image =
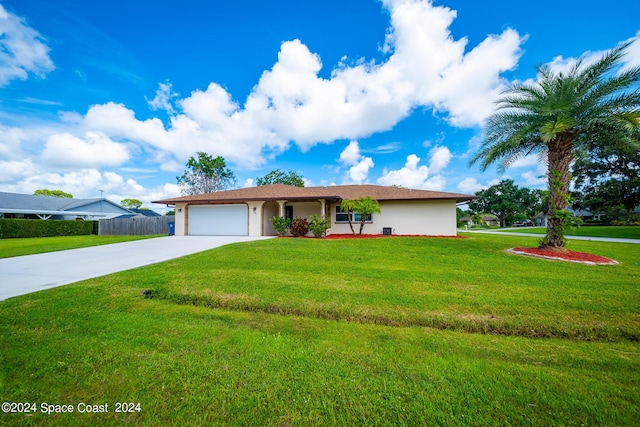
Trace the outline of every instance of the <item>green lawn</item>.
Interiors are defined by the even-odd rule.
[[[608,237],[613,238],[625,238],[640,239],[640,227],[636,226],[581,226],[570,231],[567,235],[572,236]],[[546,229],[541,227],[529,228],[523,227],[525,228],[515,228],[502,231],[538,234],[546,234]]]
[[[507,247],[532,245],[529,237],[475,235],[464,239],[399,238],[356,240],[277,239],[232,245],[175,260],[0,302],[0,401],[41,403],[74,405],[74,414],[0,414],[1,425],[86,425],[91,424],[182,425],[634,425],[640,417],[640,247],[630,244],[570,242],[570,249],[600,254],[622,262],[615,266],[590,266],[521,257],[503,252]],[[108,406],[108,414],[78,414],[79,402]],[[116,413],[116,402],[140,402],[140,412]],[[152,290],[152,298],[143,298],[142,290]]]
[[[4,258],[41,253],[86,247],[137,240],[156,237],[160,237],[162,235],[144,236],[107,236],[87,235],[85,236],[61,236],[55,237],[33,238],[0,239],[0,258]]]

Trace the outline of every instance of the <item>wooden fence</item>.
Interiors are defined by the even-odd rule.
[[[169,234],[169,222],[175,222],[175,216],[147,217],[140,216],[100,220],[98,234],[101,235],[140,235]]]

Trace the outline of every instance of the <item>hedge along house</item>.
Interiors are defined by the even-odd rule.
[[[341,200],[370,196],[379,202],[382,213],[370,215],[363,230],[365,234],[424,235],[456,236],[456,204],[478,198],[470,195],[371,185],[352,185],[321,187],[297,187],[280,184],[268,185],[160,200],[153,202],[175,207],[175,235],[234,235],[265,236],[278,235],[271,222],[272,217],[303,218],[309,219],[313,214],[330,218],[331,226],[327,234],[350,234],[348,213],[340,211]],[[355,230],[361,216],[355,211],[352,220]]]

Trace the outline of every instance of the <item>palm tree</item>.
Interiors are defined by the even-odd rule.
[[[538,154],[541,161],[546,161],[548,169],[549,205],[546,237],[540,243],[541,248],[564,250],[565,243],[564,232],[570,221],[570,214],[566,209],[569,197],[570,165],[576,150],[589,150],[591,145],[597,141],[612,144],[637,144],[638,140],[632,132],[640,126],[640,91],[631,89],[640,82],[640,66],[613,74],[630,43],[625,43],[604,54],[602,58],[591,64],[586,64],[582,58],[566,72],[555,72],[547,65],[537,67],[538,81],[534,83],[516,83],[506,89],[497,103],[499,109],[487,119],[483,145],[471,160],[472,164],[480,161],[480,166],[483,171],[492,163],[500,161],[499,171],[504,171],[517,160],[527,155]]]
[[[368,215],[372,215],[374,213],[380,213],[381,211],[378,201],[370,196],[361,197],[356,201],[354,210],[360,214],[360,225],[359,234],[362,234],[363,229]]]
[[[345,199],[340,202],[340,207],[343,212],[347,212],[348,220],[350,228],[353,234],[355,235],[355,231],[353,227],[352,220],[352,213],[354,210],[356,206],[356,201],[351,199]]]

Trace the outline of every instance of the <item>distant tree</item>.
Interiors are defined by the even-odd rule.
[[[278,183],[293,186],[300,187],[304,187],[304,178],[296,172],[285,172],[278,169],[276,169],[261,177],[256,178],[256,185],[261,186]]]
[[[640,146],[609,145],[596,141],[589,151],[582,151],[578,153],[572,167],[572,174],[575,179],[574,184],[575,190],[573,194],[575,198],[574,208],[588,209],[593,213],[605,213],[615,216],[628,214],[640,205]]]
[[[627,42],[606,53],[599,60],[588,63],[581,58],[567,72],[557,72],[547,65],[538,67],[538,79],[536,83],[519,82],[506,89],[498,102],[498,111],[487,118],[482,147],[472,159],[472,163],[479,162],[482,169],[486,169],[490,164],[500,162],[500,169],[504,170],[523,156],[537,153],[548,166],[549,205],[546,235],[539,247],[562,251],[566,243],[564,235],[572,220],[570,213],[566,209],[569,203],[570,165],[578,150],[589,147],[595,141],[609,145],[632,145],[637,142],[637,129],[640,125],[640,93],[636,88],[640,80],[640,67],[632,67],[616,73],[631,42]]]
[[[519,213],[523,213],[532,212],[536,203],[536,199],[528,188],[521,188],[514,184],[513,180],[504,180],[499,183],[486,189],[475,193],[479,198],[469,203],[469,208],[476,213],[491,213],[499,218],[501,226],[505,227],[513,222],[515,215]]]
[[[187,168],[181,176],[177,177],[177,181],[180,186],[183,195],[193,195],[221,191],[229,189],[236,185],[236,179],[234,174],[231,170],[227,168],[224,158],[220,156],[214,158],[209,154],[202,152],[196,152],[196,158],[191,156],[186,164]]]
[[[536,189],[531,192],[534,202],[533,206],[531,208],[528,212],[529,217],[534,217],[539,214],[544,214],[548,212],[549,206],[549,190]]]
[[[73,195],[60,190],[39,189],[34,191],[33,195],[39,195],[52,197],[67,198],[73,198]]]
[[[143,202],[137,199],[127,198],[122,200],[121,201],[121,206],[127,209],[138,209],[142,206]]]
[[[164,216],[174,216],[175,214],[175,209],[168,211],[164,213]]]
[[[478,212],[471,215],[471,218],[474,224],[482,225],[484,221],[483,220],[485,213],[482,212]]]

